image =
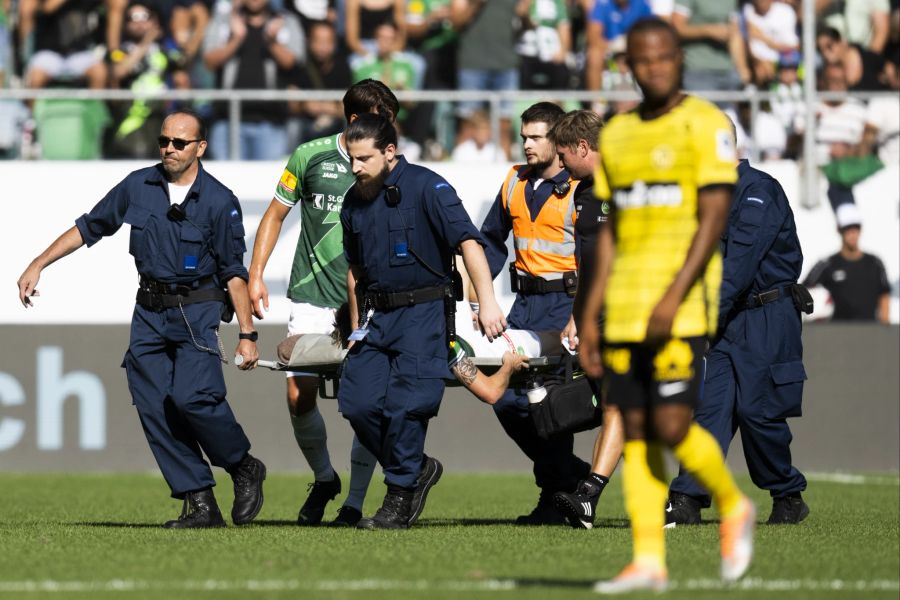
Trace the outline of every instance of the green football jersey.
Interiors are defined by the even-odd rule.
[[[301,229],[292,266],[287,295],[291,300],[326,307],[337,308],[347,300],[346,279],[348,264],[344,257],[340,214],[345,193],[356,182],[350,168],[349,158],[340,142],[342,134],[310,141],[297,147],[291,156],[276,188],[275,198],[289,207],[301,203]]]

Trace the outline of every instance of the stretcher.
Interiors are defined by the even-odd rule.
[[[561,344],[558,331],[538,332],[523,330],[507,330],[503,335],[492,342],[474,330],[470,321],[458,323],[457,340],[477,367],[488,376],[500,369],[503,354],[509,351],[527,356],[527,368],[515,374],[510,385],[523,385],[537,374],[556,370],[569,353]],[[340,377],[341,370],[347,353],[334,336],[325,334],[300,334],[287,337],[278,344],[275,360],[259,360],[256,366],[276,371],[290,371],[316,375],[320,381],[320,397],[332,398],[336,392],[335,383]],[[447,385],[452,387],[461,385],[455,378],[447,376]],[[462,328],[468,329],[464,334],[459,333]],[[333,391],[328,394],[329,382]]]

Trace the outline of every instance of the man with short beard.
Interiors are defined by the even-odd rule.
[[[504,266],[507,256],[506,241],[511,231],[514,238],[515,262],[509,266],[515,300],[507,319],[510,327],[535,331],[553,330],[562,331],[571,320],[574,294],[577,287],[575,229],[577,214],[575,206],[575,185],[569,173],[560,166],[556,147],[548,138],[549,131],[565,113],[558,105],[541,101],[523,112],[520,134],[527,164],[514,166],[508,174],[481,228],[492,276],[496,278]],[[504,429],[534,464],[535,481],[541,491],[537,505],[530,513],[517,518],[516,523],[522,525],[565,524],[565,519],[552,503],[555,492],[574,492],[580,480],[589,475],[591,466],[573,454],[574,439],[572,434],[558,435],[546,440],[539,436],[529,413],[527,396],[520,390],[509,390],[494,406],[495,413]],[[573,322],[568,329],[574,338],[575,327]]]
[[[348,299],[355,331],[338,392],[339,410],[349,420],[361,444],[375,455],[383,468],[387,493],[375,516],[358,521],[360,529],[405,529],[419,517],[432,482],[440,478],[441,467],[423,454],[428,420],[437,414],[444,391],[444,379],[451,377],[447,359],[452,342],[455,301],[462,283],[455,285],[454,254],[460,252],[472,282],[482,298],[481,324],[488,337],[500,336],[507,324],[494,297],[490,273],[478,234],[454,189],[444,179],[428,169],[408,163],[397,151],[397,133],[388,117],[363,113],[349,125],[345,133],[353,172],[358,182],[346,194],[341,213],[344,253],[349,264]]]
[[[347,301],[347,263],[344,257],[339,217],[347,190],[356,182],[352,173],[344,132],[305,142],[296,148],[288,160],[276,186],[273,197],[257,231],[250,268],[249,292],[254,315],[262,320],[269,306],[269,293],[264,278],[265,268],[278,240],[284,222],[291,210],[299,210],[301,227],[295,250],[287,292],[291,307],[287,334],[330,333],[337,308]],[[318,378],[314,373],[287,372],[286,398],[293,434],[298,446],[314,475],[314,481],[298,513],[297,522],[304,527],[321,524],[327,503],[341,493],[342,483],[332,464],[328,447],[326,423],[317,406]],[[375,465],[375,457],[354,438],[350,452],[350,472],[349,491],[331,526],[354,527],[361,517],[364,500]],[[381,82],[367,79],[350,86],[342,100],[344,116],[349,124],[361,114],[373,112],[394,118],[399,110],[399,103],[391,90]]]

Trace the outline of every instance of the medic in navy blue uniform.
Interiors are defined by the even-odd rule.
[[[792,464],[790,445],[793,436],[785,419],[800,416],[803,385],[806,375],[802,361],[800,300],[803,290],[795,289],[802,265],[802,253],[791,208],[781,185],[769,175],[750,166],[746,160],[741,160],[726,233],[722,243],[723,269],[717,336],[706,358],[706,371],[702,397],[695,411],[695,421],[714,435],[725,452],[738,428],[749,472],[755,485],[770,492],[774,502],[769,524],[798,523],[810,512],[800,495],[806,488],[806,479]],[[709,506],[709,495],[683,471],[670,485],[671,510],[667,514],[669,523],[691,524],[699,521],[699,508]]]
[[[507,319],[510,327],[536,331],[563,331],[570,322],[577,283],[576,225],[576,183],[560,165],[556,147],[548,138],[549,130],[566,114],[558,105],[541,101],[522,113],[521,137],[527,164],[514,167],[508,174],[481,228],[486,245],[486,253],[494,278],[506,265],[507,254],[506,239],[513,234],[516,259],[510,272],[516,297]],[[574,438],[571,434],[554,436],[547,441],[538,435],[528,409],[528,400],[522,390],[509,390],[494,406],[494,411],[505,431],[533,463],[536,483],[541,490],[538,504],[531,513],[517,518],[517,524],[528,525],[562,524],[566,521],[553,504],[554,492],[574,492],[579,481],[590,474],[590,465],[573,454]]]
[[[84,245],[91,246],[102,238],[116,233],[124,222],[131,226],[130,247],[140,278],[129,347],[123,362],[132,398],[151,449],[174,497],[185,500],[181,517],[164,524],[170,528],[225,527],[212,490],[215,481],[203,454],[216,466],[226,468],[233,478],[235,495],[232,518],[236,525],[250,522],[261,510],[265,465],[249,454],[250,444],[227,403],[222,366],[224,359],[218,328],[229,296],[242,331],[236,352],[243,360],[242,369],[254,368],[258,356],[246,284],[248,273],[242,262],[245,249],[241,209],[233,193],[205,171],[198,160],[206,150],[205,125],[192,111],[177,111],[165,119],[159,140],[161,163],[131,173],[29,265],[18,282],[20,301],[28,307],[43,268]]]
[[[343,371],[338,394],[339,410],[350,422],[360,442],[375,455],[382,466],[388,490],[382,506],[373,517],[360,520],[358,527],[365,529],[405,529],[421,512],[427,492],[440,475],[440,465],[423,454],[428,421],[438,413],[444,390],[444,380],[451,377],[447,364],[449,345],[447,308],[456,306],[451,278],[454,253],[459,249],[476,289],[485,296],[482,323],[488,336],[501,335],[506,323],[493,295],[491,278],[479,236],[454,189],[436,173],[408,162],[396,153],[397,133],[387,117],[366,113],[353,121],[345,132],[352,169],[357,181],[345,197],[341,214],[345,254],[350,265],[348,290],[352,321],[358,326],[350,338],[353,344]]]

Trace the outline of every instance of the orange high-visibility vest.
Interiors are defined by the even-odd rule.
[[[562,273],[576,271],[575,244],[575,222],[577,217],[574,199],[577,182],[570,177],[568,191],[561,196],[553,192],[533,221],[525,197],[525,187],[530,184],[527,177],[528,165],[515,165],[508,174],[501,189],[501,198],[505,209],[511,218],[517,270],[521,273],[550,280],[562,278]]]

